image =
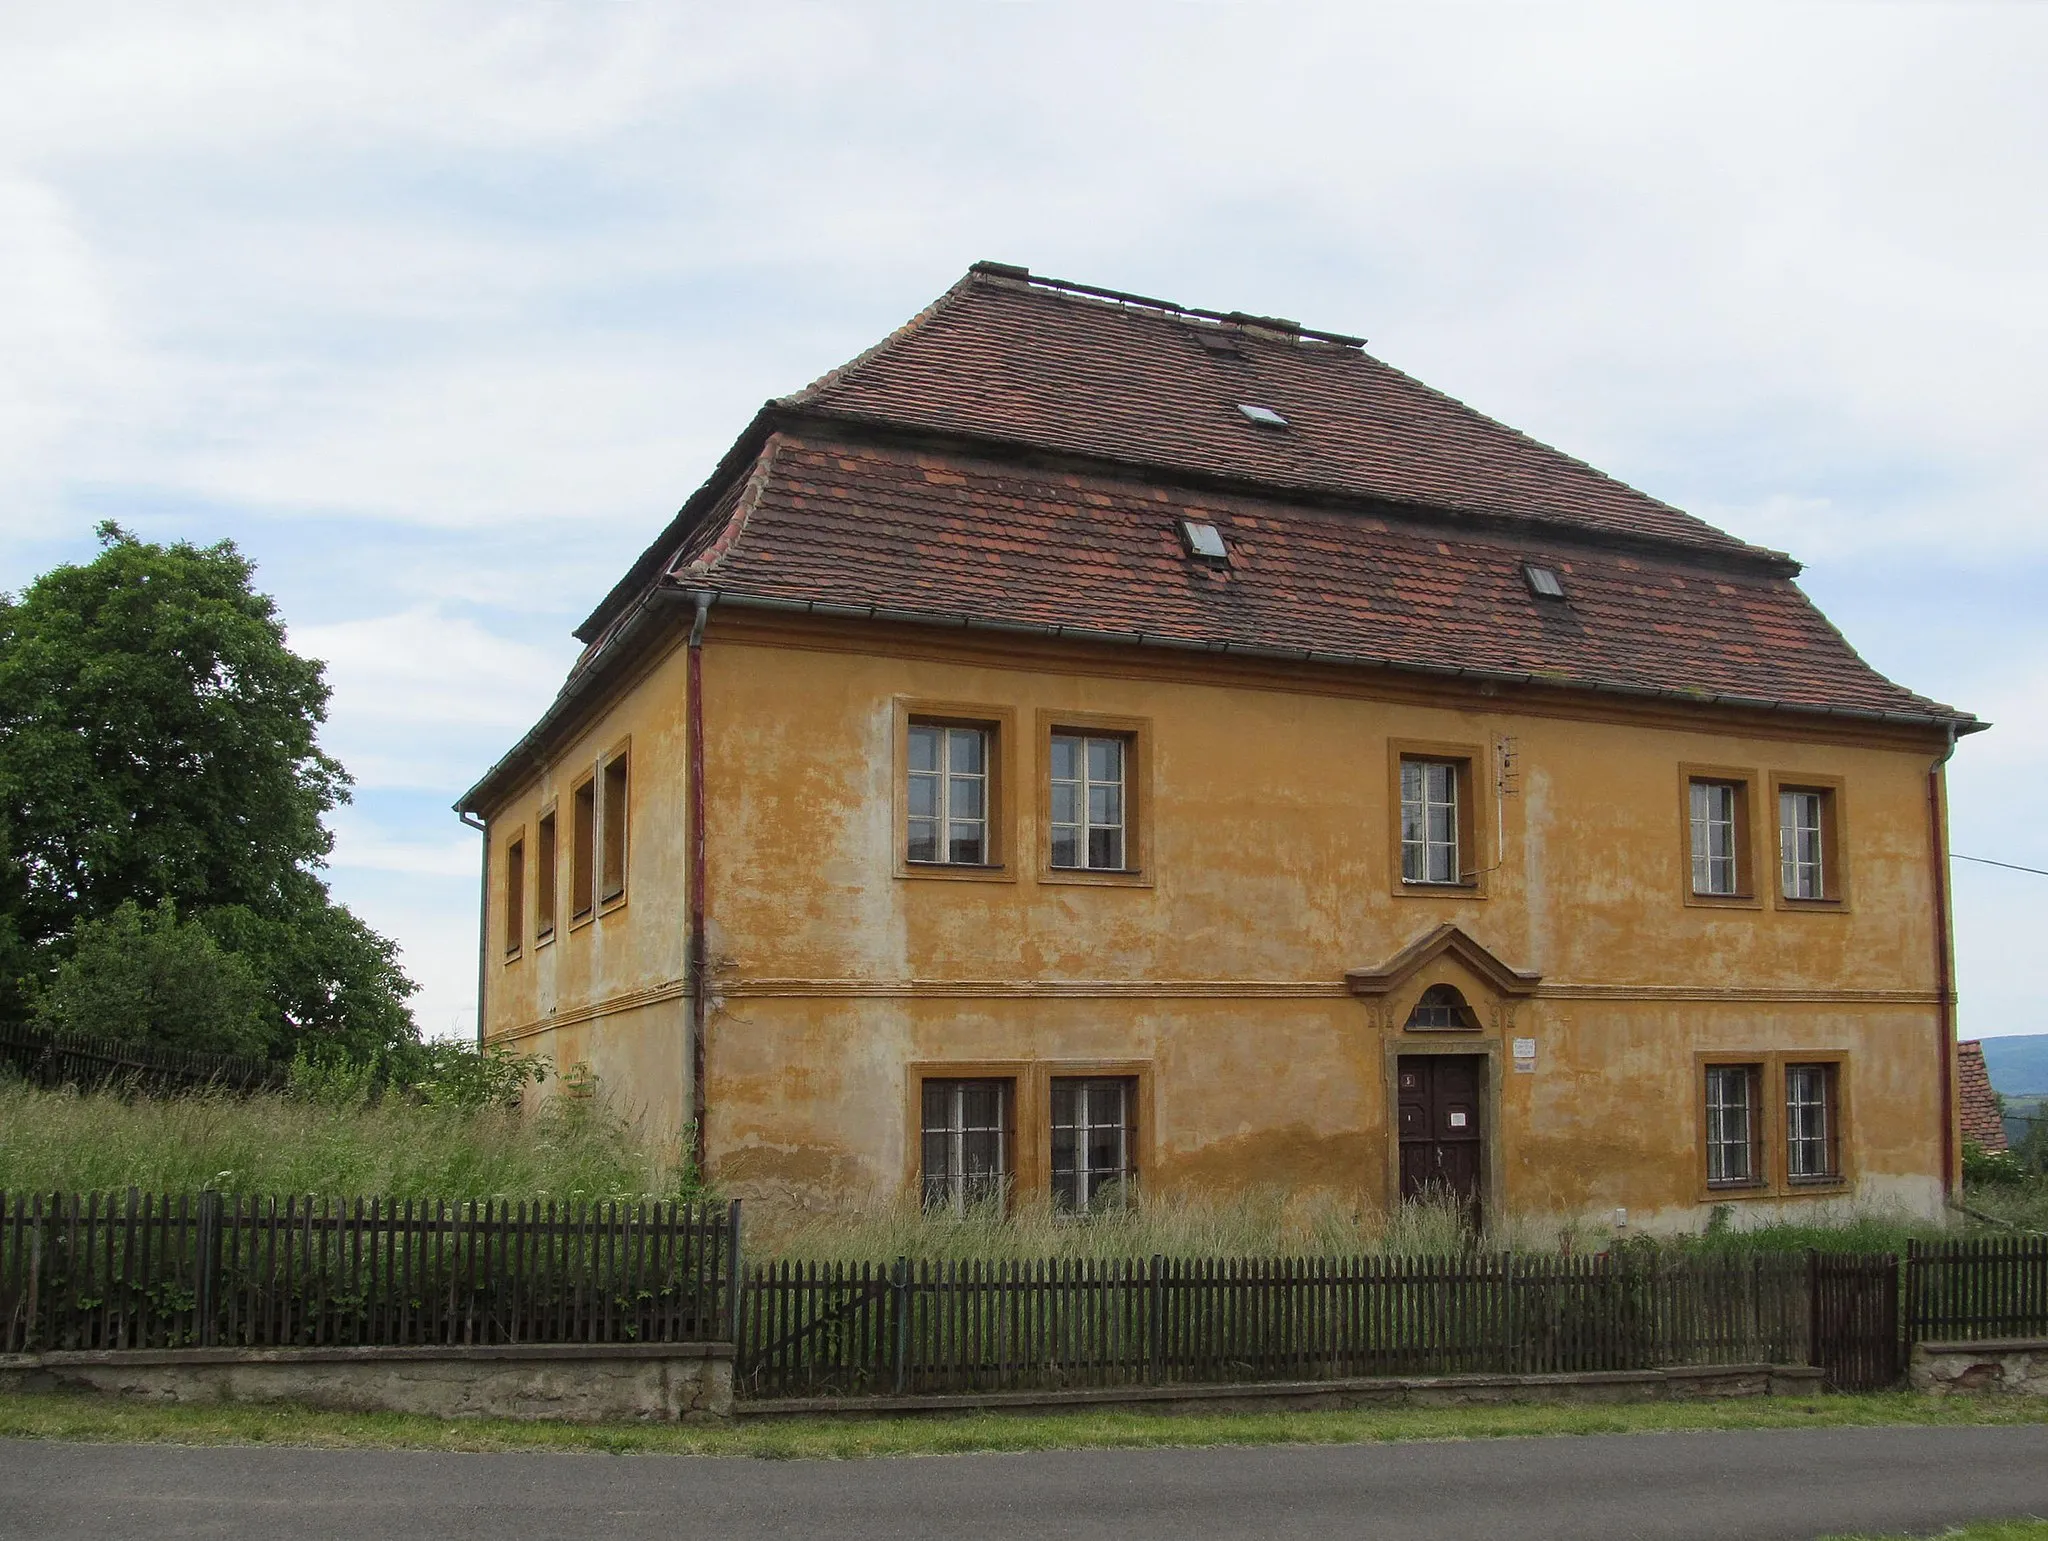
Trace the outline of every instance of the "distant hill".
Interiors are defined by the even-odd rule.
[[[1984,1038],[1982,1042],[1986,1067],[1994,1089],[2005,1096],[2048,1095],[2048,1033]]]

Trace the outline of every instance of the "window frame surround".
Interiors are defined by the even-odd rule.
[[[557,934],[560,891],[559,871],[561,846],[558,799],[549,799],[536,814],[532,865],[534,874],[534,949],[552,945]],[[542,858],[542,830],[545,825],[553,850],[551,859],[544,864]],[[543,894],[548,902],[542,905]],[[541,929],[544,918],[547,928]]]
[[[1705,908],[1763,909],[1763,899],[1757,883],[1758,863],[1756,859],[1757,822],[1755,816],[1756,791],[1761,779],[1755,769],[1716,764],[1682,763],[1678,766],[1679,882],[1687,906]],[[1737,893],[1730,894],[1702,893],[1693,888],[1691,790],[1695,783],[1731,784],[1737,787],[1735,848]]]
[[[522,823],[513,828],[505,838],[500,859],[503,875],[500,885],[503,900],[500,912],[501,963],[508,966],[520,960],[526,952],[528,908],[526,885],[529,868],[526,825]],[[520,854],[516,882],[511,857],[516,850]]]
[[[1154,1061],[1148,1059],[1071,1057],[1046,1059],[915,1059],[905,1064],[901,1106],[903,1110],[903,1191],[915,1203],[922,1195],[922,1095],[925,1080],[990,1079],[1011,1081],[1009,1191],[1013,1199],[1050,1202],[1052,1187],[1051,1081],[1056,1078],[1129,1079],[1136,1081],[1131,1110],[1136,1127],[1128,1157],[1141,1182],[1154,1167],[1157,1142],[1154,1103]]]
[[[1816,773],[1773,771],[1768,778],[1772,834],[1771,889],[1774,909],[1813,912],[1847,912],[1850,908],[1851,883],[1847,857],[1845,783],[1843,777]],[[1780,813],[1781,797],[1784,792],[1814,792],[1822,795],[1822,862],[1823,894],[1815,898],[1796,898],[1783,893]]]
[[[570,831],[568,858],[569,877],[568,890],[570,913],[568,930],[573,933],[594,923],[597,918],[598,864],[598,802],[595,764],[578,770],[569,787]],[[577,907],[577,863],[580,842],[576,824],[578,802],[586,788],[590,790],[591,806],[590,886],[591,902],[588,908],[579,911]]]
[[[1136,888],[1154,888],[1152,829],[1152,721],[1147,718],[1082,711],[1066,711],[1042,708],[1035,713],[1036,775],[1036,878],[1039,883]],[[1124,867],[1117,869],[1052,866],[1052,740],[1055,734],[1121,738],[1125,741],[1123,798],[1124,812]]]
[[[595,789],[592,877],[593,913],[600,918],[626,906],[630,891],[632,806],[635,779],[631,758],[632,738],[628,734],[597,758],[593,774]],[[609,899],[604,893],[611,818],[608,784],[612,766],[624,762],[624,783],[619,855],[620,887]]]
[[[1693,1079],[1694,1157],[1696,1192],[1701,1203],[1844,1196],[1856,1187],[1850,1080],[1851,1051],[1840,1049],[1796,1049],[1701,1051],[1696,1053]],[[1739,1184],[1710,1184],[1707,1180],[1706,1070],[1711,1066],[1754,1066],[1759,1088],[1758,1141],[1761,1149],[1757,1180]],[[1837,1171],[1832,1177],[1793,1180],[1790,1176],[1786,1096],[1786,1069],[1791,1066],[1831,1066],[1833,1134]]]
[[[960,701],[901,696],[893,698],[891,800],[892,874],[897,878],[955,881],[1015,882],[1017,840],[1015,798],[1016,715],[1013,708]],[[909,831],[909,735],[912,724],[978,728],[994,737],[986,756],[985,806],[989,861],[979,864],[910,861],[907,854]]]
[[[1489,896],[1491,872],[1485,854],[1497,846],[1490,801],[1478,795],[1480,768],[1491,763],[1491,745],[1392,738],[1388,739],[1388,830],[1390,891],[1397,896],[1422,899],[1479,900]],[[1407,880],[1403,874],[1402,815],[1403,811],[1402,766],[1409,760],[1453,765],[1458,803],[1459,882],[1441,883]],[[1461,874],[1469,868],[1474,875],[1468,882]]]

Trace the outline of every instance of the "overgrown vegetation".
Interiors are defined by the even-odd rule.
[[[1357,1443],[1510,1437],[1823,1427],[2012,1425],[2048,1422],[2048,1400],[2018,1398],[1929,1397],[1889,1393],[1872,1395],[1571,1406],[1522,1405],[1318,1413],[1168,1414],[1100,1410],[1035,1416],[981,1415],[956,1418],[808,1420],[719,1427],[672,1424],[585,1425],[322,1412],[290,1406],[156,1405],[83,1395],[0,1395],[0,1437],[82,1441],[491,1451],[536,1450],[840,1459],[985,1451]]]
[[[159,1099],[37,1090],[18,1082],[0,1082],[0,1190],[194,1192],[206,1189],[267,1195],[372,1196],[448,1199],[617,1199],[694,1196],[682,1147],[646,1143],[599,1099],[551,1098],[532,1113],[508,1105],[508,1084],[520,1068],[471,1054],[467,1063],[443,1046],[428,1045],[377,1068],[303,1061],[295,1067],[293,1092],[247,1096],[205,1094]],[[436,1058],[456,1068],[439,1078],[429,1073]]]

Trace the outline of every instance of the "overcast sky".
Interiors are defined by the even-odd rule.
[[[430,1033],[473,1028],[476,847],[448,806],[545,706],[575,650],[568,631],[695,486],[756,406],[843,361],[928,302],[975,259],[1364,335],[1386,360],[1665,499],[1806,561],[1805,587],[1879,669],[1999,724],[1960,749],[1951,777],[1955,850],[2048,869],[2039,774],[2048,746],[2048,520],[2048,6],[1779,4],[1765,6],[951,5],[26,6],[0,10],[0,589],[92,551],[92,525],[110,516],[150,538],[236,539],[336,689],[326,743],[357,776],[330,874],[338,894],[402,944]],[[2048,1031],[2041,1005],[2047,878],[1955,864],[1963,1033]]]

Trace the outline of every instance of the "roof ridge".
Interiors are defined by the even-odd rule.
[[[974,282],[979,263],[922,309],[851,359],[828,371],[797,391],[769,399],[769,406],[800,407],[810,405],[818,396],[849,379],[853,374],[879,355],[921,330]]]
[[[754,460],[744,485],[740,487],[717,532],[687,563],[687,572],[693,576],[708,576],[733,549],[744,535],[749,518],[764,492],[784,440],[780,432],[770,433],[767,442]],[[662,575],[672,575],[683,562],[691,543],[687,539],[662,567]]]

